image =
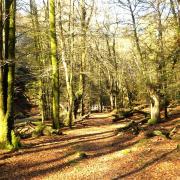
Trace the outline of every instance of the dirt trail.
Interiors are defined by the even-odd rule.
[[[106,114],[93,114],[89,119],[77,125],[77,127],[71,130],[65,130],[64,135],[60,136],[48,137],[44,136],[37,139],[28,139],[23,141],[25,148],[21,149],[17,152],[0,155],[0,179],[18,179],[50,179],[71,180],[75,179],[79,180],[90,179],[88,180],[101,179],[103,180],[116,179],[180,179],[180,152],[176,149],[178,142],[159,137],[154,137],[147,141],[143,140],[143,131],[137,136],[130,133],[122,133],[116,134],[114,130],[125,125],[128,122],[122,122],[113,124],[111,118]],[[169,126],[179,121],[179,116],[169,122],[162,124],[165,126]]]

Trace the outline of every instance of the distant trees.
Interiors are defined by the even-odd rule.
[[[113,1],[117,11],[116,17],[114,12],[110,14],[104,13],[104,20],[98,16],[98,3],[82,0],[78,2],[70,0],[57,0],[51,7],[52,2],[45,1],[39,9],[36,7],[31,13],[33,20],[31,32],[27,33],[30,40],[33,36],[34,44],[33,54],[31,51],[31,59],[27,56],[26,58],[31,61],[37,58],[32,64],[38,67],[38,71],[43,73],[37,73],[37,69],[32,70],[37,74],[39,81],[34,87],[38,86],[39,91],[40,106],[42,119],[51,119],[51,116],[59,118],[58,122],[60,121],[71,127],[75,118],[78,118],[79,114],[83,115],[90,110],[90,105],[99,104],[102,110],[103,105],[109,105],[113,109],[124,107],[133,107],[135,103],[148,101],[151,105],[151,119],[157,120],[160,119],[160,111],[163,107],[165,112],[164,116],[167,117],[167,108],[169,99],[178,96],[178,87],[176,83],[178,76],[177,70],[179,65],[177,60],[179,55],[177,43],[179,35],[177,30],[179,25],[179,8],[178,1],[171,0],[169,1],[158,0],[154,1],[139,1],[131,0]],[[47,23],[50,23],[50,35],[49,33]],[[49,34],[51,37],[51,41],[46,40]],[[59,101],[52,105],[51,101],[55,102],[55,99]],[[124,16],[119,15],[120,12],[124,12]],[[25,15],[24,18],[28,19],[29,17]],[[48,85],[53,82],[52,87]],[[59,114],[60,107],[62,111]],[[170,14],[166,13],[170,10]],[[174,72],[177,76],[173,76]],[[36,3],[31,0],[30,2]],[[55,3],[55,8],[53,9]]]
[[[88,15],[86,5],[86,1],[84,0],[80,0],[79,8],[80,14],[80,43],[81,41],[80,48],[80,60],[81,58],[80,65],[79,84],[78,90],[75,94],[74,114],[75,118],[77,115],[78,108],[81,107],[81,115],[83,116],[85,113],[85,90],[87,83],[86,85],[87,80],[87,76],[85,72],[86,72],[87,68],[87,32],[89,28],[90,20],[91,20],[94,7],[94,0],[92,2],[92,4],[90,8],[90,13],[88,17]]]
[[[168,80],[169,74],[168,69],[170,62],[168,58],[168,54],[171,54],[167,47],[168,41],[166,36],[168,36],[167,31],[168,27],[168,23],[171,21],[168,17],[167,9],[171,8],[173,17],[174,17],[176,26],[177,26],[177,18],[178,6],[177,9],[174,1],[170,1],[170,5],[167,1],[155,0],[157,1],[145,1],[123,0],[121,1],[115,1],[120,8],[129,13],[125,21],[130,24],[133,32],[133,42],[136,48],[134,52],[135,57],[134,61],[137,65],[137,69],[139,69],[139,77],[146,88],[150,98],[151,104],[151,119],[150,123],[156,123],[160,118],[160,110],[164,107],[164,117],[167,117],[168,95],[168,86],[172,83]]]

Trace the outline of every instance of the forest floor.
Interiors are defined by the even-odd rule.
[[[176,126],[180,126],[180,107],[178,107],[175,114],[170,117],[168,121],[146,128],[137,135],[127,132],[116,133],[116,129],[124,126],[132,118],[135,122],[143,117],[134,115],[129,119],[122,120],[117,123],[113,123],[110,114],[106,113],[93,114],[87,119],[78,124],[72,129],[63,129],[63,135],[55,136],[44,136],[37,138],[30,138],[21,141],[25,146],[16,152],[6,153],[0,152],[0,179],[9,179],[14,180],[29,179],[73,180],[94,180],[98,179],[107,180],[123,179],[148,180],[160,179],[165,180],[176,180],[180,179],[180,151],[177,147],[180,142],[178,139],[174,140],[169,139],[159,136],[155,136],[147,139],[145,135],[146,131],[150,129],[171,129]]]

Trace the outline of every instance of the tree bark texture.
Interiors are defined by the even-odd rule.
[[[56,36],[55,19],[55,0],[50,0],[49,3],[49,15],[50,33],[50,48],[51,54],[52,72],[52,92],[53,90],[52,95],[53,93],[52,101],[53,107],[52,111],[53,117],[53,126],[56,130],[57,129],[60,127],[59,118],[59,63],[57,57],[57,41]]]

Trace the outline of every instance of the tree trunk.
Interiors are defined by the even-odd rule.
[[[157,43],[159,51],[158,50],[157,57],[157,72],[158,78],[157,76],[159,92],[161,92],[162,99],[163,103],[164,115],[166,119],[168,115],[167,112],[167,104],[168,100],[167,93],[167,84],[168,86],[167,79],[166,64],[166,60],[164,54],[164,50],[163,33],[162,16],[160,8],[161,4],[161,1],[159,0],[157,2],[157,14],[158,14],[157,18],[158,25],[157,23],[158,36]]]
[[[115,36],[114,34],[113,41],[113,48],[112,46],[113,54],[114,63],[115,73],[114,83],[115,89],[114,87],[115,92],[114,95],[115,95],[114,99],[115,103],[115,108],[117,108],[117,102],[118,104],[117,100],[119,92],[118,85],[118,67],[116,55],[116,43]]]
[[[0,118],[2,117],[3,119],[4,115],[4,104],[3,89],[3,13],[2,8],[3,0],[0,0]]]
[[[158,95],[154,95],[156,94],[152,95],[151,96],[151,102],[152,100],[151,105],[151,119],[155,125],[160,119],[160,103]]]
[[[4,111],[4,98],[3,94],[4,96],[3,89],[4,91],[3,84],[3,51],[2,53],[3,49],[3,21],[2,17],[3,19],[3,15],[2,6],[3,2],[4,1],[0,0],[0,146],[5,146],[5,145],[7,141],[7,121],[4,121],[5,112]]]
[[[70,71],[66,61],[65,59],[65,55],[64,48],[63,49],[62,56],[62,60],[64,68],[66,80],[66,84],[68,97],[68,109],[67,124],[70,127],[72,127],[73,119],[73,113],[74,105],[73,101],[74,103],[74,98],[72,84],[72,75]]]
[[[81,40],[81,66],[80,75],[79,88],[79,92],[81,95],[81,115],[83,116],[85,114],[84,107],[84,101],[83,97],[84,98],[85,82],[85,68],[86,64],[85,66],[86,56],[86,13],[85,4],[85,0],[81,0],[80,2],[81,10],[81,31],[82,35]]]
[[[36,60],[39,64],[40,69],[39,69],[41,73],[43,67],[44,67],[43,51],[41,39],[39,21],[38,17],[37,6],[35,0],[30,0],[30,7],[32,23],[33,27],[34,35],[34,43],[36,51]],[[39,107],[41,115],[42,123],[47,118],[45,110],[46,110],[45,106],[46,96],[44,96],[44,82],[43,77],[40,76],[39,83]]]
[[[77,104],[77,103],[81,103],[81,113],[82,117],[85,113],[85,106],[84,102],[85,88],[86,84],[85,75],[86,66],[87,64],[86,60],[87,46],[86,48],[87,40],[87,32],[92,15],[93,10],[94,6],[94,0],[93,1],[93,5],[92,5],[89,17],[87,17],[87,11],[85,6],[86,4],[85,0],[80,0],[81,21],[81,60],[80,71],[79,84],[78,93],[77,91],[76,95],[76,107],[77,111],[80,105],[80,104]]]
[[[99,97],[100,110],[101,114],[103,110],[103,94],[102,87],[103,89],[102,84],[102,77],[101,68],[99,65],[99,94],[100,92]]]
[[[17,1],[13,0],[11,1],[5,1],[6,12],[6,16],[8,11],[8,16],[6,20],[5,39],[5,45],[6,43],[5,50],[5,58],[8,63],[6,66],[6,71],[3,71],[7,74],[5,74],[6,78],[3,80],[7,80],[6,86],[4,87],[7,87],[3,89],[3,95],[5,95],[4,100],[4,105],[3,103],[4,109],[4,114],[1,118],[0,116],[0,142],[1,146],[5,148],[9,145],[12,145],[12,137],[11,137],[14,124],[14,84],[15,64],[15,16],[16,2]],[[1,4],[2,6],[2,1]]]
[[[53,127],[56,129],[60,128],[59,117],[59,63],[57,57],[57,43],[56,36],[55,19],[55,0],[50,0],[49,5],[49,14],[50,32],[50,40],[51,50],[50,48],[51,53],[52,71],[52,95],[53,107],[52,111],[53,115]]]
[[[160,99],[157,88],[155,85],[151,84],[149,84],[148,87],[149,92],[151,99],[151,119],[147,122],[150,124],[155,124],[159,122],[160,118]]]
[[[69,55],[68,55],[66,47],[64,32],[63,28],[62,19],[61,11],[62,11],[61,3],[59,0],[60,22],[60,30],[61,38],[62,56],[62,61],[64,69],[65,75],[66,85],[67,91],[68,103],[68,107],[67,122],[66,122],[69,127],[71,128],[73,123],[74,118],[73,114],[74,108],[74,98],[73,91],[72,76],[73,78],[72,71],[72,63],[73,60],[72,49],[71,49],[72,47],[73,49],[71,40],[69,38],[68,44],[70,48],[69,49]],[[70,3],[70,10],[69,21],[69,25],[68,29],[70,33],[71,31],[71,0],[70,0],[69,5]],[[73,13],[74,15],[74,11],[73,9]],[[74,6],[74,3],[73,4]]]
[[[15,18],[16,2],[17,1],[13,0],[9,6],[10,6],[9,17],[10,15],[9,22],[9,39],[8,60],[10,61],[8,67],[8,80],[7,103],[7,109],[6,116],[8,123],[8,138],[10,141],[11,144],[11,130],[13,129],[14,123],[14,87],[15,69]]]

